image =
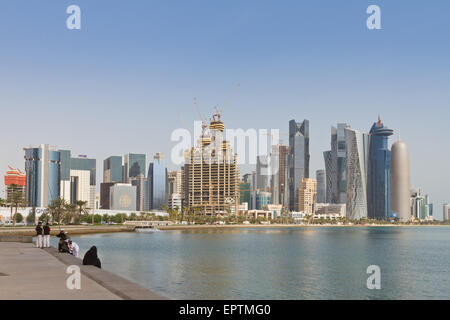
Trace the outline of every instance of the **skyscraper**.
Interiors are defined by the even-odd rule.
[[[307,178],[303,178],[301,182],[301,186],[299,190],[299,204],[298,211],[307,213],[308,214],[314,214],[316,206],[317,186],[317,181],[313,179]]]
[[[84,201],[88,202],[88,208],[95,208],[96,180],[96,159],[90,159],[85,156],[71,157],[71,151],[67,150],[59,150],[61,162],[60,168],[61,172],[60,179],[60,196],[68,202],[73,204],[77,201]]]
[[[220,111],[216,111],[209,125],[209,132],[206,131],[206,125],[203,126],[203,130],[200,138],[198,141],[198,145],[185,152],[184,176],[186,181],[184,190],[185,202],[189,208],[197,208],[205,215],[225,215],[238,213],[240,199],[238,159],[228,141],[224,141],[224,124],[221,119]]]
[[[104,160],[103,165],[103,181],[104,183],[115,182],[122,182],[123,180],[123,172],[122,157],[120,156],[112,156]]]
[[[443,207],[443,221],[445,221],[450,220],[450,205],[448,204],[444,204]]]
[[[331,203],[346,203],[346,195],[347,185],[346,162],[347,153],[346,150],[346,129],[351,127],[345,123],[338,123],[337,127],[331,126],[331,150],[324,152],[324,156],[326,175],[326,202]]]
[[[149,199],[147,192],[148,192],[147,185],[148,181],[147,180],[143,174],[139,174],[138,176],[129,178],[131,185],[136,187],[136,210],[139,211],[148,211],[150,210],[149,203],[148,199]]]
[[[346,129],[346,166],[347,180],[346,203],[346,214],[348,219],[357,220],[367,217],[367,174],[369,145],[369,134],[347,128]]]
[[[269,157],[266,155],[259,155],[258,157],[257,155],[256,174],[257,174],[256,179],[256,189],[267,191],[267,190],[269,186],[270,168],[269,163]]]
[[[6,188],[6,197],[7,201],[10,201],[11,197],[14,192],[18,192],[22,194],[25,200],[26,190],[26,174],[20,170],[8,166],[9,169],[4,177],[4,181]]]
[[[310,159],[309,148],[309,121],[305,119],[302,123],[298,123],[294,120],[289,121],[289,146],[290,150],[289,159],[289,210],[295,210],[298,206],[298,191],[300,187],[301,181],[304,178],[309,178],[309,163]]]
[[[240,204],[244,203],[245,202],[249,205],[250,205],[251,191],[250,187],[250,183],[242,183],[244,182],[240,183]]]
[[[316,199],[317,203],[326,203],[326,177],[325,170],[318,170],[316,171],[317,189],[317,197]]]
[[[271,175],[270,180],[271,198],[272,204],[280,204],[284,206],[288,205],[285,200],[286,196],[285,195],[287,188],[286,184],[287,178],[287,171],[286,164],[288,160],[288,153],[289,151],[287,146],[280,144],[272,146],[270,160],[270,171]]]
[[[326,151],[322,154],[324,154],[325,169],[326,175],[326,203],[332,203],[333,201],[333,186],[334,174],[333,174],[335,171],[333,167],[332,155],[332,151]]]
[[[391,153],[388,147],[388,137],[392,135],[394,131],[384,126],[379,117],[378,121],[374,123],[370,131],[369,156],[368,175],[367,180],[368,184],[367,189],[368,213],[368,217],[374,219],[379,219],[390,220],[390,169]]]
[[[168,176],[164,158],[162,154],[158,152],[154,157],[154,161],[149,164],[148,179],[148,191],[149,203],[150,209],[162,209],[167,203],[167,196]]]
[[[391,170],[390,174],[391,192],[391,211],[392,215],[397,215],[400,221],[406,222],[410,220],[410,171],[409,154],[407,146],[405,142],[399,140],[392,145],[391,154]]]
[[[46,207],[54,200],[60,196],[60,167],[61,161],[60,156],[60,152],[52,148],[47,144],[43,144],[36,148],[25,148],[25,169],[27,178],[26,185],[26,199],[28,206],[39,207]]]
[[[419,190],[411,190],[410,205],[410,211],[411,217],[417,220],[423,221],[428,220],[433,220],[433,206],[428,195],[422,195],[420,188]]]
[[[123,168],[124,172],[123,179],[125,183],[129,183],[130,182],[130,178],[139,176],[141,173],[145,178],[146,170],[146,155],[144,154],[137,154],[129,153],[124,156],[124,166]]]

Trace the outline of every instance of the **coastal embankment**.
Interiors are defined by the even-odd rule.
[[[72,235],[77,235],[99,233],[126,232],[134,231],[134,226],[117,225],[99,226],[68,225],[65,225],[60,227]],[[36,234],[35,227],[0,227],[0,236],[11,236],[15,235],[22,236],[35,236]],[[61,231],[59,226],[51,226],[51,235],[55,236]]]
[[[378,227],[433,227],[446,226],[444,225],[425,225],[403,224],[356,224],[352,225],[344,224],[340,225],[336,224],[273,224],[243,224],[221,225],[193,225],[173,224],[175,225],[162,226],[157,226],[158,229],[163,230],[183,230],[206,229],[219,229],[248,228],[309,228],[313,227],[326,228],[355,228]]]
[[[160,300],[165,298],[139,285],[117,275],[96,267],[82,265],[82,260],[66,253],[60,253],[54,248],[47,248],[43,249],[37,248],[30,242],[8,242],[0,242],[0,300],[124,300]],[[73,273],[77,266],[80,271],[80,288],[71,288],[67,285],[68,279]]]

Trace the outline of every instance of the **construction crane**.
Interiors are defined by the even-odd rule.
[[[231,94],[228,96],[223,105],[222,108],[225,108],[229,103],[237,91],[240,86],[239,82],[235,87]]]
[[[205,131],[207,127],[207,123],[205,118],[202,115],[200,111],[199,104],[198,105],[198,100],[195,96],[194,98],[194,105],[195,105],[199,116],[202,122],[202,136],[204,136],[204,131]]]

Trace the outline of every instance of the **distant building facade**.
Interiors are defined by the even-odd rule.
[[[400,221],[405,222],[410,221],[411,217],[410,202],[410,169],[409,154],[407,146],[405,142],[399,140],[392,145],[391,152],[391,158],[390,185],[391,195],[390,199],[391,207],[391,215],[398,218]]]
[[[448,204],[444,204],[443,207],[443,221],[446,221],[450,220],[450,205]]]
[[[419,190],[411,190],[410,204],[410,208],[411,218],[421,221],[433,220],[433,206],[428,195],[422,195],[420,188]]]
[[[60,168],[61,172],[60,179],[60,196],[68,202],[73,204],[79,201],[83,201],[87,202],[88,208],[95,209],[96,179],[96,159],[90,159],[85,156],[71,157],[71,150],[59,150],[60,154]]]
[[[26,190],[26,201],[28,206],[33,207],[46,207],[54,200],[60,197],[60,174],[61,156],[60,152],[51,147],[47,144],[43,144],[35,148],[32,147],[24,149],[25,153]]]
[[[238,159],[229,142],[224,139],[224,124],[221,119],[221,114],[217,110],[209,124],[209,131],[206,130],[206,124],[204,124],[201,135],[196,146],[185,152],[185,164],[183,168],[185,179],[184,196],[186,205],[192,209],[198,209],[201,214],[210,216],[221,215],[238,214],[240,200]]]
[[[139,176],[140,175],[144,175],[145,178],[146,170],[146,155],[144,154],[138,154],[128,153],[123,157],[124,163],[123,170],[124,168],[123,182],[128,183],[130,182],[130,178]]]
[[[347,179],[346,202],[346,210],[347,218],[353,220],[357,220],[368,217],[367,208],[367,175],[369,146],[369,134],[352,129],[346,128],[346,169]]]
[[[307,178],[302,178],[301,185],[299,190],[298,203],[299,201],[298,211],[307,213],[308,214],[314,214],[316,205],[317,187],[317,182],[315,179]]]
[[[326,203],[326,175],[325,170],[318,170],[316,171],[317,191],[317,195],[316,202],[319,203]]]
[[[110,187],[116,184],[116,182],[105,182],[100,184],[100,209],[109,210],[110,208]]]
[[[379,117],[378,121],[374,123],[369,133],[370,134],[369,151],[369,159],[367,184],[368,217],[372,219],[389,220],[391,215],[390,196],[390,180],[391,152],[388,146],[388,137],[392,135],[394,131],[383,125]]]
[[[103,182],[105,183],[116,182],[123,182],[123,173],[124,171],[122,161],[122,156],[112,156],[104,160],[103,165]]]
[[[9,169],[4,177],[4,182],[6,189],[6,200],[8,201],[10,200],[13,193],[14,192],[20,192],[23,196],[25,200],[26,192],[26,174],[20,170],[15,168],[9,167]]]
[[[162,209],[167,203],[167,194],[168,178],[168,174],[164,158],[162,154],[158,152],[154,157],[154,161],[150,163],[149,167],[148,176],[148,193],[149,203],[150,209],[155,210]]]
[[[338,123],[337,127],[331,126],[331,150],[324,152],[324,156],[326,176],[326,203],[346,203],[347,199],[346,195],[347,187],[346,159],[347,159],[346,129],[351,127],[345,123]]]
[[[110,187],[110,209],[113,210],[136,211],[136,187],[130,184],[120,183],[116,183]]]

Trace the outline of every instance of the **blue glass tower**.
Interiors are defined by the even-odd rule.
[[[391,153],[388,147],[388,137],[393,134],[394,131],[384,126],[379,117],[378,121],[374,123],[370,131],[369,155],[367,195],[368,217],[372,219],[383,219],[388,220],[390,217],[390,171]]]
[[[157,153],[154,157],[154,162],[149,164],[148,179],[148,195],[149,199],[150,209],[162,209],[167,203],[167,169],[161,153]]]
[[[54,200],[60,196],[60,175],[61,155],[59,151],[50,149],[49,145],[43,144],[36,148],[29,148],[25,149],[25,168],[27,175],[26,195],[27,205],[35,207],[46,207]]]

